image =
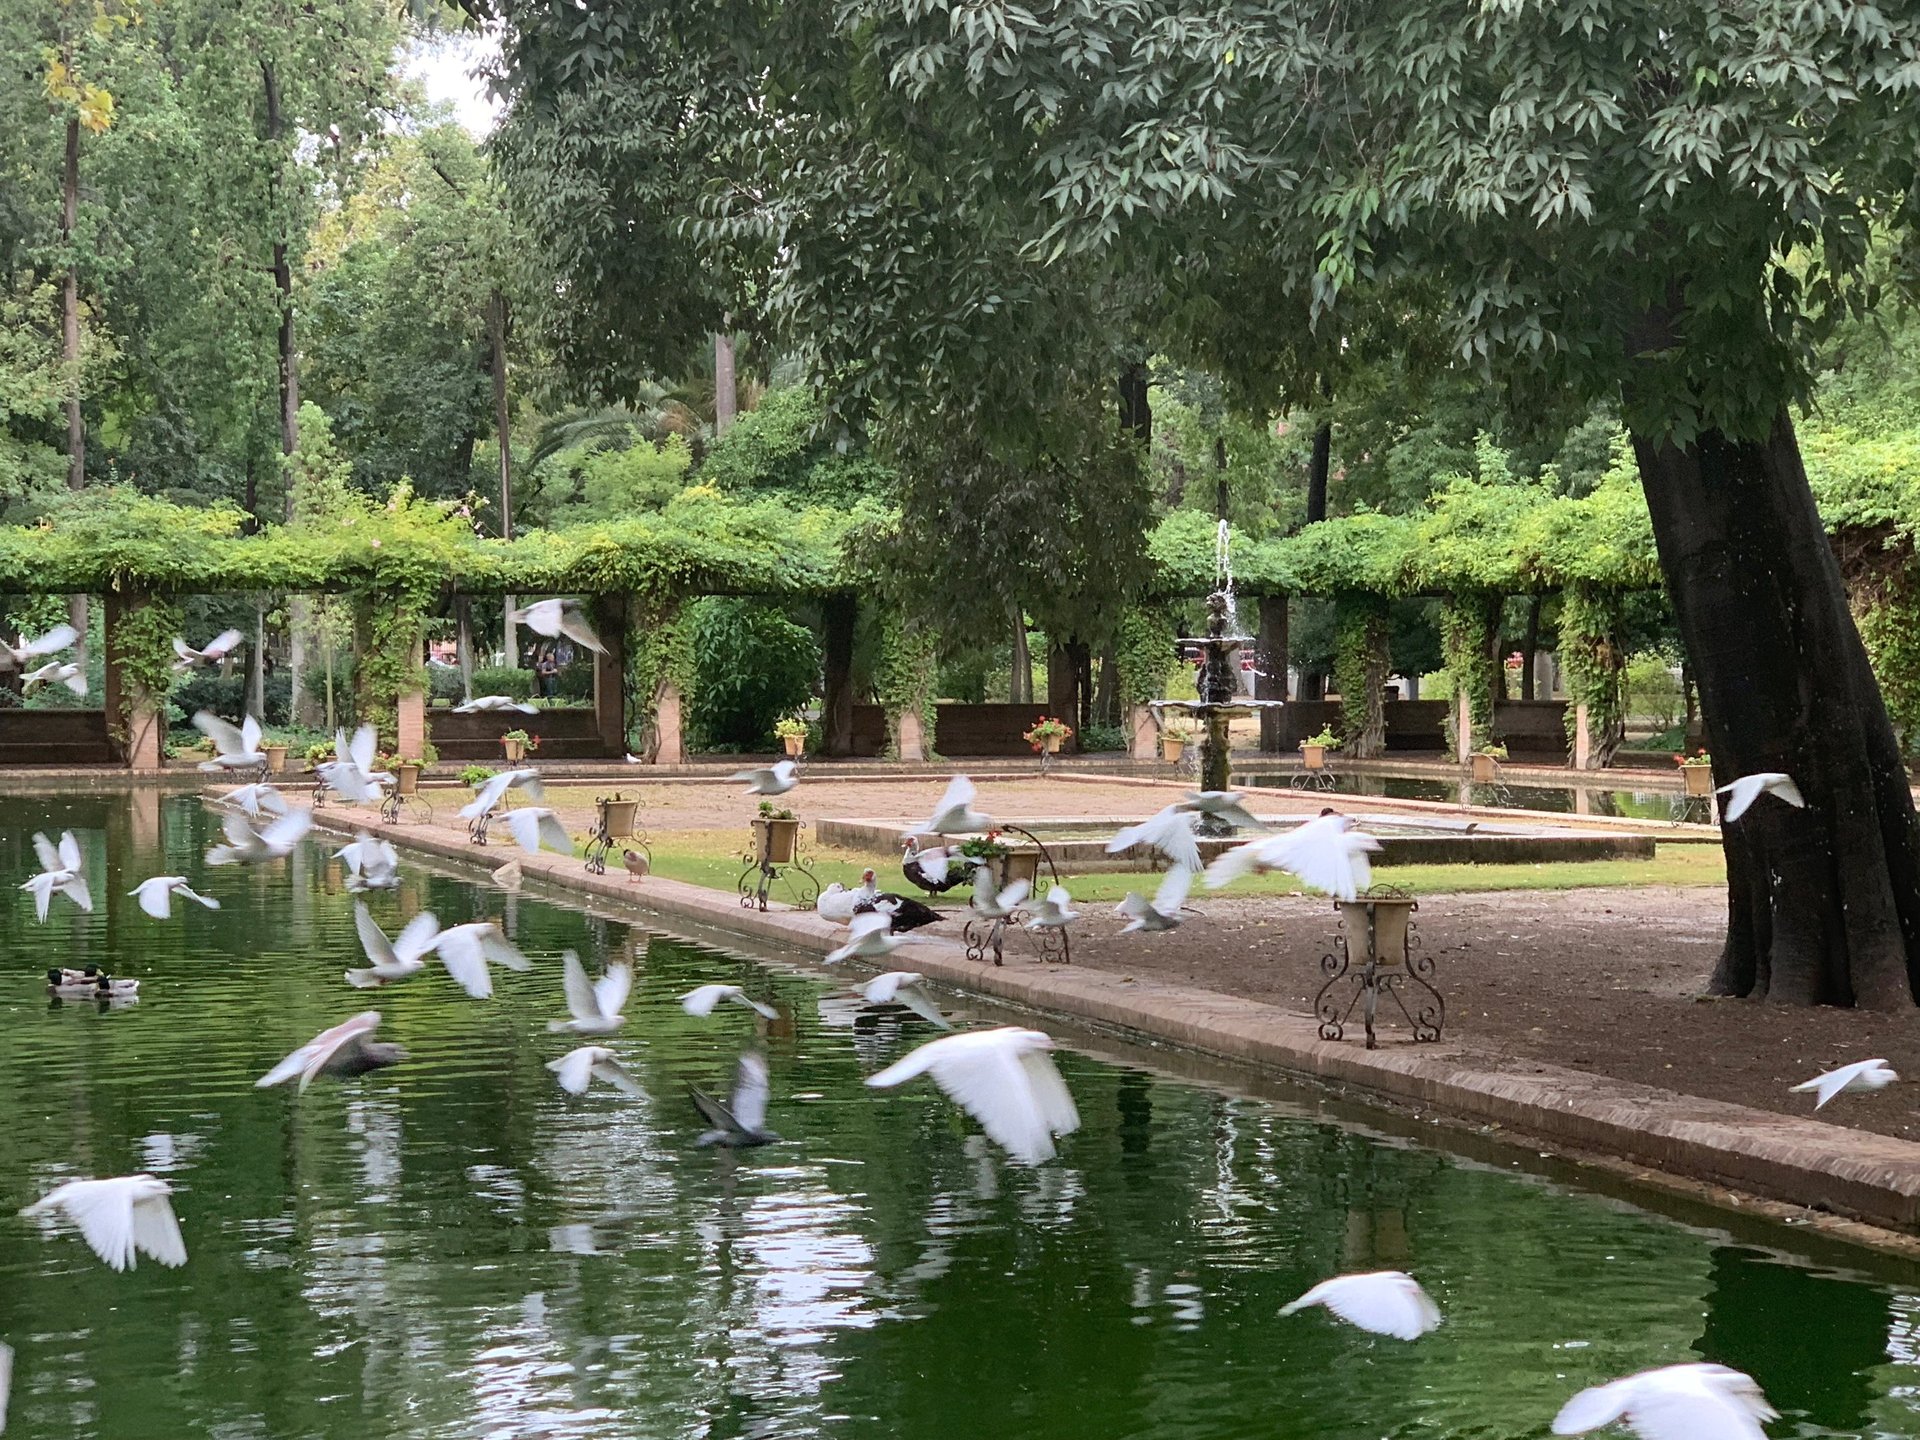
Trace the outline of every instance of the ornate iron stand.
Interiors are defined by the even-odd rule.
[[[625,798],[617,791],[610,797],[595,797],[596,818],[587,840],[584,866],[592,874],[605,874],[607,856],[616,843],[640,850],[651,867],[652,855],[649,841],[637,821],[640,800]]]
[[[469,843],[484,847],[489,844],[489,831],[492,821],[502,817],[509,810],[515,807],[515,789],[508,789],[494,808],[468,821]]]
[[[770,894],[776,883],[784,883],[795,909],[811,909],[822,887],[811,869],[811,860],[800,848],[806,822],[795,819],[790,839],[784,842],[772,823],[756,820],[753,826],[753,843],[740,856],[745,867],[735,883],[741,908],[767,911]]]
[[[1367,1050],[1376,1049],[1375,1020],[1381,995],[1391,999],[1411,1028],[1415,1042],[1439,1040],[1445,1022],[1444,998],[1431,982],[1435,963],[1425,953],[1411,917],[1418,903],[1406,894],[1383,887],[1351,902],[1335,902],[1340,916],[1340,949],[1323,957],[1321,967],[1327,978],[1314,1001],[1322,1039],[1341,1040],[1356,1004],[1362,1008]],[[1334,993],[1350,984],[1351,994]]]
[[[1332,792],[1337,789],[1337,781],[1332,767],[1323,756],[1319,765],[1309,768],[1303,768],[1292,776],[1289,782],[1290,788],[1297,791]]]
[[[382,822],[390,824],[398,823],[403,812],[411,823],[431,823],[434,817],[434,810],[430,801],[417,790],[403,793],[397,782],[384,793],[379,812]]]
[[[1010,924],[1027,937],[1043,963],[1071,963],[1070,940],[1065,927],[1045,927],[1036,931],[1025,928],[1033,912],[1025,906],[1002,918],[991,920],[971,914],[963,933],[968,959],[983,963],[990,952],[995,966],[1003,965],[1005,933]],[[1058,867],[1048,846],[1030,831],[1016,825],[1002,824],[997,833],[1011,833],[1021,836],[1034,849],[1008,855],[1007,862],[1032,859],[1030,896],[1040,892],[1042,870],[1049,886],[1062,883]],[[1019,868],[1002,865],[995,883],[1001,887],[1020,877]]]

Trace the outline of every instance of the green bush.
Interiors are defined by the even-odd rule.
[[[1111,752],[1125,750],[1129,744],[1125,729],[1119,726],[1089,725],[1080,732],[1080,741],[1083,752]]]
[[[458,703],[462,697],[461,672],[457,666],[450,668],[434,665],[428,665],[429,701]]]
[[[696,744],[704,748],[746,750],[775,748],[771,729],[775,721],[803,707],[811,697],[820,671],[821,653],[812,632],[792,622],[779,610],[752,600],[709,597],[688,607],[694,669],[694,689],[688,716]]]
[[[476,696],[501,695],[523,701],[532,699],[535,688],[535,676],[531,670],[512,667],[482,667],[475,670],[473,681],[473,691]]]

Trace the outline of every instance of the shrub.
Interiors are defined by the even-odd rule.
[[[435,702],[444,701],[457,704],[462,698],[461,672],[457,666],[449,668],[431,664],[428,668],[429,684],[429,700]]]
[[[773,722],[803,706],[811,698],[820,668],[820,650],[812,633],[770,606],[745,599],[707,598],[689,606],[695,684],[688,717],[697,742],[702,747],[746,749],[772,748]]]
[[[237,723],[244,713],[248,694],[245,670],[237,666],[231,675],[223,676],[213,670],[197,670],[177,683],[169,698],[187,718],[198,710],[207,710]],[[283,666],[264,678],[265,715],[259,717],[264,727],[284,727],[289,722],[290,694],[290,676]]]
[[[1120,726],[1088,725],[1081,733],[1081,747],[1084,752],[1112,752],[1126,749],[1128,743],[1126,731]]]
[[[536,678],[531,670],[514,667],[482,667],[475,670],[473,681],[473,691],[476,696],[501,695],[524,701],[533,698]]]

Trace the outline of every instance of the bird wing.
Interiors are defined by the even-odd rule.
[[[1002,912],[1010,912],[1020,906],[1031,895],[1032,883],[1024,878],[1014,881],[998,893],[995,903]]]
[[[571,856],[573,852],[573,842],[565,827],[551,810],[537,811],[537,831],[541,843],[560,854]]]
[[[19,653],[21,659],[29,659],[63,650],[73,645],[78,638],[78,633],[72,625],[62,624],[24,645]]]
[[[84,675],[80,674],[73,665],[62,666],[61,682],[75,695],[84,696],[88,693],[88,684]]]
[[[976,787],[969,777],[956,774],[951,780],[939,804],[935,809],[932,822],[927,828],[939,834],[943,819],[970,807],[976,795]]]
[[[1364,1330],[1412,1341],[1436,1327],[1442,1318],[1437,1306],[1411,1277],[1399,1272],[1381,1272],[1373,1274],[1338,1277],[1316,1286],[1294,1306],[1319,1303],[1341,1319]]]
[[[1075,1104],[1050,1055],[1045,1050],[1029,1049],[1021,1052],[1019,1058],[1043,1121],[1054,1135],[1061,1136],[1075,1132],[1080,1127],[1080,1118]]]
[[[172,642],[173,648],[178,658],[191,664],[196,663],[201,657],[200,653],[190,648],[182,637],[175,637]]]
[[[569,949],[562,956],[563,987],[569,1011],[576,1020],[588,1021],[602,1018],[595,988],[589,980],[577,953]]]
[[[560,633],[602,656],[607,653],[605,646],[583,616],[563,605],[558,622]]]
[[[510,773],[500,773],[489,778],[482,786],[474,799],[457,812],[461,819],[473,820],[490,811],[498,803],[511,784]]]
[[[583,1095],[589,1087],[601,1046],[581,1046],[557,1060],[548,1062],[547,1068],[555,1073],[560,1087],[572,1095]]]
[[[228,653],[242,642],[242,632],[237,629],[230,629],[222,632],[199,651],[199,658],[211,662],[223,659]]]
[[[997,898],[995,883],[988,867],[984,865],[975,870],[974,877],[972,903],[975,908],[989,914],[994,908]]]
[[[83,858],[75,836],[70,831],[63,831],[58,847],[58,855],[62,868],[77,873],[83,869]]]
[[[1283,836],[1279,837],[1259,837],[1232,847],[1219,855],[1205,868],[1205,882],[1208,889],[1218,889],[1274,863],[1271,857],[1275,846],[1294,837]]]
[[[191,724],[212,742],[218,755],[231,756],[247,753],[248,748],[239,729],[210,711],[201,710],[191,717]]]
[[[440,933],[435,944],[436,953],[452,978],[474,999],[489,999],[493,993],[491,977],[480,938],[474,925],[461,925]]]
[[[259,752],[263,734],[259,720],[250,714],[244,714],[240,733],[243,744],[243,753],[251,755]]]
[[[354,907],[356,930],[365,955],[371,964],[377,968],[393,968],[398,966],[399,958],[396,948],[374,920],[365,902],[356,901]]]
[[[483,954],[489,963],[520,972],[532,970],[532,963],[502,932],[497,922],[487,922],[479,928],[478,936]]]
[[[520,788],[528,798],[537,802],[544,801],[544,788],[537,770],[529,768],[523,768],[506,772],[510,788]]]
[[[132,1239],[134,1246],[164,1266],[176,1268],[186,1264],[187,1254],[182,1235],[167,1192],[161,1189],[153,1193],[140,1194],[131,1205]]]
[[[916,978],[897,987],[893,996],[894,1000],[930,1023],[943,1030],[953,1030],[953,1025],[940,1011],[937,1002]]]
[[[141,909],[150,917],[163,920],[170,918],[173,877],[152,877],[141,883],[132,894],[137,897]]]
[[[104,1263],[116,1271],[125,1271],[135,1264],[134,1177],[78,1182],[65,1186],[41,1203],[46,1205],[59,1196],[59,1205],[80,1230],[86,1241]]]
[[[1702,1435],[1717,1440],[1765,1440],[1760,1422],[1776,1415],[1752,1378],[1718,1365],[1689,1364],[1665,1367],[1581,1392],[1569,1400],[1552,1422],[1555,1434],[1577,1434],[1623,1418],[1643,1440],[1698,1440]]]
[[[184,898],[198,903],[208,909],[217,910],[221,908],[220,902],[217,898],[200,894],[182,882],[172,886],[173,892]]]
[[[375,769],[378,744],[378,732],[375,726],[368,724],[357,728],[350,743],[348,759],[363,776],[371,776]]]
[[[647,1098],[644,1088],[626,1067],[617,1059],[609,1055],[604,1055],[592,1065],[592,1076],[632,1097],[643,1099]]]
[[[54,872],[63,868],[58,847],[43,833],[36,832],[31,838],[41,870],[44,874]]]
[[[741,1056],[729,1108],[744,1129],[758,1131],[764,1128],[770,1096],[770,1076],[765,1058],[755,1051],[748,1051]]]
[[[857,945],[868,936],[891,933],[893,917],[888,913],[875,910],[851,916],[849,924],[850,945]]]
[[[264,844],[277,851],[289,850],[308,833],[312,825],[312,816],[309,810],[301,809],[292,811],[277,819],[259,834]]]
[[[52,881],[50,875],[43,874],[32,877],[19,888],[31,893],[34,897],[37,921],[44,923],[48,915],[52,890]]]
[[[744,1129],[725,1105],[696,1087],[689,1085],[689,1098],[703,1119],[711,1129],[723,1134],[738,1132]]]
[[[543,812],[532,809],[523,809],[510,812],[505,816],[510,832],[517,843],[528,853],[537,855],[541,848],[541,822]]]
[[[936,1058],[930,1069],[935,1082],[957,1104],[979,1123],[987,1136],[1023,1164],[1038,1165],[1054,1157],[1055,1149],[1045,1113],[1018,1050],[1018,1042],[988,1034],[994,1043],[958,1048]]]
[[[1266,863],[1289,872],[1311,887],[1348,901],[1356,897],[1362,875],[1371,876],[1362,848],[1356,848],[1351,841],[1364,838],[1315,820],[1284,840],[1266,855]]]
[[[536,633],[549,638],[556,637],[560,632],[561,602],[556,599],[539,601],[514,613],[512,618],[518,623],[524,624]]]
[[[1551,1424],[1551,1431],[1558,1436],[1580,1434],[1614,1423],[1623,1417],[1636,1394],[1636,1379],[1629,1378],[1587,1388],[1575,1394],[1562,1407]]]
[[[1143,925],[1151,909],[1149,902],[1137,892],[1128,892],[1115,907],[1115,914],[1129,918],[1133,922],[1122,933],[1139,928]]]
[[[1151,907],[1164,916],[1171,916],[1181,909],[1189,896],[1195,871],[1184,867],[1175,867],[1166,873],[1157,889]]]
[[[790,759],[777,762],[772,768],[772,772],[783,793],[798,785],[798,767],[796,762]]]
[[[1798,808],[1805,808],[1805,800],[1793,779],[1785,772],[1759,772],[1751,775],[1739,777],[1728,785],[1719,787],[1717,793],[1730,795],[1723,813],[1723,822],[1730,823],[1738,820],[1762,793],[1773,792],[1787,803]]]
[[[1107,843],[1108,853],[1117,853],[1136,845],[1145,844],[1165,854],[1173,864],[1198,870],[1202,863],[1198,845],[1189,816],[1174,806],[1169,806],[1139,824],[1120,831]]]
[[[604,974],[593,984],[593,991],[600,1013],[607,1016],[617,1015],[623,1010],[632,989],[633,975],[631,966],[624,964],[616,964],[608,967]]]
[[[870,1004],[885,1004],[894,1003],[898,990],[920,978],[915,972],[887,972],[870,979],[862,989],[863,998]]]
[[[1866,1061],[1846,1065],[1791,1087],[1794,1092],[1817,1091],[1816,1111],[1838,1095],[1863,1071],[1876,1062]]]
[[[93,906],[88,885],[84,877],[77,874],[55,888],[68,897],[70,901],[84,911],[91,913]]]
[[[735,991],[736,987],[718,984],[710,984],[697,987],[682,996],[682,1006],[686,1013],[699,1017],[709,1017],[721,1000]]]

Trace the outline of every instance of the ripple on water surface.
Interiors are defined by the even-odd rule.
[[[10,885],[32,872],[31,831],[72,826],[85,848],[99,908],[32,923],[30,898],[8,888],[0,948],[0,1336],[20,1351],[10,1437],[408,1437],[693,1435],[939,1437],[1046,1435],[1051,1440],[1535,1436],[1573,1388],[1645,1366],[1708,1357],[1752,1371],[1787,1415],[1774,1433],[1920,1435],[1915,1406],[1920,1299],[1882,1275],[1828,1272],[1795,1257],[1791,1231],[1766,1251],[1523,1176],[1069,1052],[1060,1058],[1085,1124],[1041,1170],[1011,1167],[928,1085],[877,1095],[860,1082],[928,1032],[848,1003],[827,986],[607,921],[416,870],[371,908],[390,932],[423,908],[450,924],[499,917],[537,967],[499,977],[493,1002],[469,1001],[438,971],[369,997],[340,983],[358,957],[350,899],[320,844],[267,871],[204,870],[208,820],[195,800],[91,797],[7,800],[0,849]],[[114,1276],[70,1235],[12,1214],[62,1179],[146,1169],[173,1183],[191,1262]],[[781,1145],[738,1155],[697,1150],[686,1085],[725,1091],[755,1018],[735,1006],[695,1021],[676,996],[713,978],[740,982],[781,1009],[766,1038]],[[543,1028],[562,1014],[557,955],[636,965],[630,1024],[611,1042],[649,1095],[565,1097],[543,1065],[574,1043]],[[1448,1314],[1443,1328],[1414,1346],[1370,1338],[1311,1312],[1280,1320],[1277,1309],[1325,1274],[1365,1267],[1413,1270]],[[319,1029],[371,1006],[412,1060],[352,1084],[259,1092],[253,1080]],[[38,972],[88,960],[144,982],[137,1005],[50,1004]],[[224,905],[151,922],[123,893],[151,873],[185,873]]]

